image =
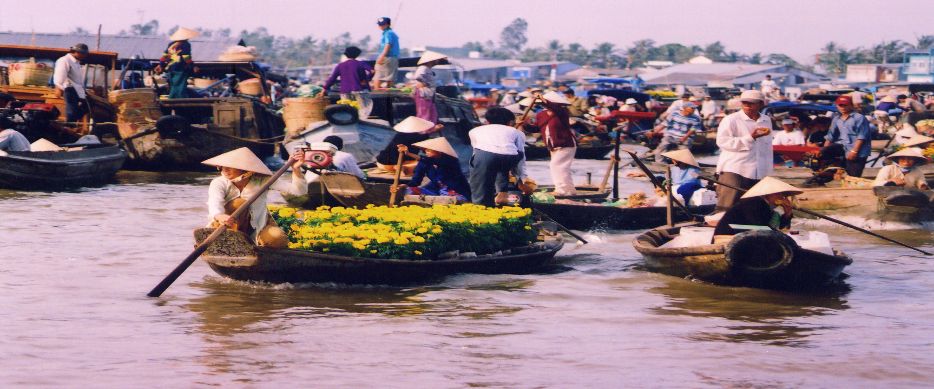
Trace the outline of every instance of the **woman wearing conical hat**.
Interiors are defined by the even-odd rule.
[[[398,145],[399,152],[411,154],[418,161],[408,186],[400,184],[400,188],[392,188],[391,190],[405,189],[407,194],[420,194],[436,196],[455,196],[459,201],[466,202],[470,201],[471,191],[469,183],[461,170],[456,152],[447,140],[443,136],[415,143],[411,146],[425,150],[425,156],[414,155],[408,152],[408,147],[404,145]],[[427,184],[421,185],[425,178],[429,178]]]
[[[677,194],[681,195],[685,204],[689,202],[694,193],[703,186],[699,178],[701,172],[699,165],[690,150],[686,149],[681,149],[660,154],[671,160],[678,169],[672,176],[672,181],[673,189]]]
[[[170,87],[169,98],[182,98],[187,97],[187,80],[192,74],[196,72],[193,64],[190,40],[200,35],[199,31],[181,27],[169,37],[171,41],[160,59],[160,64],[154,69],[157,74],[165,72]]]
[[[257,193],[267,178],[273,174],[254,153],[245,147],[243,147],[206,160],[201,163],[217,167],[221,174],[210,183],[208,198],[208,213],[211,221],[208,227],[216,227],[223,223],[249,235],[258,245],[279,248],[288,247],[288,237],[275,223],[269,215],[267,208],[266,192],[263,192],[241,219],[233,220],[229,216],[249,198]],[[280,179],[270,188],[295,195],[304,195],[307,191],[307,184],[303,176],[301,167],[304,162],[303,151],[297,151],[295,156],[297,161],[293,164],[291,183]]]
[[[732,207],[728,209],[717,223],[714,235],[734,235],[743,231],[734,229],[731,225],[744,225],[767,226],[773,229],[785,229],[790,227],[792,216],[792,204],[789,197],[803,193],[803,191],[780,180],[773,177],[765,177],[760,181],[752,186]]]
[[[397,124],[392,128],[397,132],[389,143],[376,157],[377,166],[382,169],[393,173],[398,160],[399,152],[399,145],[411,146],[415,143],[430,139],[428,134],[435,132],[436,124],[412,115]],[[407,175],[411,175],[417,161],[410,156],[405,156],[403,160],[403,172]]]
[[[925,190],[929,189],[924,173],[917,167],[930,162],[921,149],[916,147],[908,147],[892,154],[886,157],[886,160],[893,163],[882,168],[873,182],[873,186],[899,186],[909,188],[915,188]]]

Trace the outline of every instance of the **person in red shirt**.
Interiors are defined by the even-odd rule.
[[[552,91],[545,94],[541,97],[544,102],[544,109],[535,116],[535,123],[540,129],[541,139],[549,150],[552,158],[549,165],[553,182],[555,186],[555,194],[564,196],[577,194],[575,188],[572,177],[571,167],[577,148],[577,142],[573,131],[570,126],[568,106],[570,102],[561,94]]]

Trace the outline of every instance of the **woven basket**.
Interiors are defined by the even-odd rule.
[[[195,88],[202,89],[206,88],[210,86],[215,82],[218,80],[216,80],[203,78],[193,78],[192,81]]]
[[[314,122],[326,120],[324,113],[328,101],[322,97],[310,98],[302,97],[282,99],[284,106],[282,116],[284,122],[288,133],[294,135],[305,129],[307,125]]]
[[[219,61],[226,62],[248,62],[256,60],[258,56],[248,53],[223,53],[218,57]]]
[[[108,99],[110,103],[117,105],[129,102],[138,102],[155,104],[155,93],[153,89],[149,88],[135,88],[137,89],[112,90],[108,95]]]
[[[256,96],[261,95],[263,91],[260,79],[256,78],[251,78],[238,83],[238,88],[241,94],[252,95]]]
[[[43,63],[36,63],[34,58],[27,62],[20,62],[9,65],[9,84],[15,86],[23,86],[27,85],[36,86],[48,86],[49,80],[52,76],[54,69]]]

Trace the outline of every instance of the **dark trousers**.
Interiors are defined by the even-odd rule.
[[[736,190],[722,185],[717,185],[716,189],[717,195],[717,203],[715,212],[726,211],[739,201],[741,197],[745,192]],[[759,182],[759,180],[748,178],[735,173],[727,172],[722,172],[717,176],[717,181],[746,190],[750,189],[754,185]]]
[[[492,153],[477,149],[474,149],[474,153],[470,160],[470,171],[469,182],[471,189],[473,203],[488,206],[493,206],[496,192],[503,192],[507,190],[509,172],[515,168],[521,159],[520,155],[507,155]]]
[[[80,99],[74,87],[66,87],[63,92],[63,97],[65,104],[66,122],[72,123],[80,121],[87,111],[86,103]]]
[[[187,81],[189,77],[189,73],[185,71],[171,71],[166,73],[169,85],[169,98],[173,99],[178,98],[184,98],[188,97],[187,88]]]
[[[869,158],[857,158],[853,160],[846,160],[845,169],[848,176],[855,177],[861,177],[866,164],[868,159]]]

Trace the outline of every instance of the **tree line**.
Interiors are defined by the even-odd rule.
[[[566,61],[580,65],[601,68],[631,68],[643,66],[650,61],[667,61],[683,63],[696,56],[703,55],[716,62],[743,62],[755,64],[788,65],[813,71],[813,66],[799,63],[784,53],[745,53],[729,50],[719,41],[703,45],[685,45],[678,43],[659,44],[651,39],[640,39],[627,48],[610,42],[600,42],[590,47],[574,42],[548,41],[544,46],[532,47],[528,45],[528,22],[522,18],[516,18],[501,30],[498,41],[473,41],[462,44],[461,49],[480,52],[485,58],[504,59],[515,59],[523,61]],[[197,29],[205,37],[229,38],[236,37],[257,48],[266,62],[278,67],[293,67],[311,65],[328,65],[336,62],[346,46],[355,45],[366,51],[376,51],[378,42],[373,41],[369,35],[356,39],[347,32],[331,38],[321,38],[310,35],[298,38],[271,34],[264,26],[251,31],[245,30],[235,33],[230,29]],[[830,75],[844,75],[847,64],[882,63],[902,63],[907,50],[926,50],[934,48],[934,35],[920,35],[914,43],[898,40],[884,41],[865,47],[847,48],[835,42],[828,42],[815,57],[815,63]],[[151,20],[145,23],[133,24],[118,34],[125,35],[171,35],[179,26],[173,26],[161,32],[158,20]],[[72,31],[76,33],[90,33],[81,27]],[[404,47],[402,55],[408,55]]]

